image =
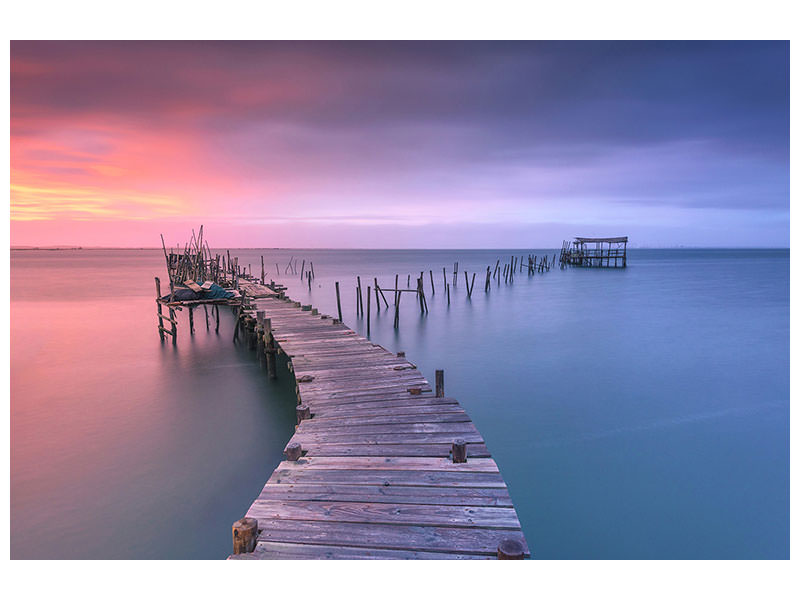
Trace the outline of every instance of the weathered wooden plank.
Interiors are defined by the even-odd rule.
[[[353,502],[410,504],[435,504],[469,506],[494,506],[513,507],[507,488],[457,488],[410,486],[382,486],[319,484],[266,484],[258,499]]]
[[[332,427],[320,426],[316,427],[306,426],[304,422],[297,431],[298,435],[308,435],[312,434],[329,436],[347,435],[352,437],[358,435],[387,434],[441,433],[466,434],[480,435],[472,422],[466,421],[458,421],[454,422],[426,422],[370,424],[353,424],[343,427]],[[453,439],[461,435],[454,435]],[[337,438],[332,437],[332,442]]]
[[[501,540],[509,538],[518,540],[528,553],[527,545],[521,531],[475,528],[368,524],[269,519],[259,521],[259,542],[280,542],[351,546],[381,549],[410,550],[419,550],[473,554],[496,555],[498,545]]]
[[[232,555],[228,559],[247,560],[319,560],[323,559],[332,560],[365,560],[369,559],[386,560],[410,560],[414,559],[435,560],[441,560],[490,559],[495,557],[454,553],[407,550],[393,550],[344,546],[334,546],[272,542],[259,542],[254,552],[245,554]]]
[[[359,445],[343,444],[313,443],[307,443],[302,447],[312,456],[368,456],[449,457],[452,444],[363,444]],[[467,444],[467,458],[491,457],[490,453],[484,444]]]
[[[446,459],[417,457],[345,457],[341,458],[325,457],[306,457],[295,461],[283,461],[278,465],[278,469],[322,470],[365,469],[384,471],[388,470],[393,471],[403,470],[424,471],[476,472],[499,473],[499,469],[492,458],[481,458],[472,460],[465,463],[454,463]]]
[[[334,470],[286,469],[277,468],[267,482],[272,483],[322,483],[333,484],[419,486],[448,487],[506,487],[500,473],[429,471],[394,471],[360,470],[355,469],[343,471]]]
[[[444,423],[471,422],[468,416],[463,410],[446,413],[398,414],[391,413],[375,416],[362,416],[358,415],[342,416],[337,418],[325,417],[310,419],[302,425],[307,430],[332,430],[354,426],[397,424]]]
[[[508,529],[520,529],[520,524],[513,508],[499,507],[434,505],[428,504],[392,504],[394,503],[288,501],[258,498],[252,505],[246,516],[260,520],[269,519],[335,522],[340,523],[391,524],[469,528]]]
[[[419,444],[434,443],[448,443],[460,438],[469,443],[485,443],[481,435],[477,430],[473,432],[461,432],[453,433],[449,432],[431,433],[399,433],[395,434],[377,433],[369,434],[345,433],[339,434],[298,431],[291,440],[301,444],[314,442],[366,444],[393,443]]]

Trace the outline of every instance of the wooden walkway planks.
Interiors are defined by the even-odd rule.
[[[496,558],[501,540],[517,540],[528,557],[529,551],[506,485],[477,428],[455,399],[435,396],[429,383],[413,364],[362,337],[334,319],[302,309],[298,303],[277,297],[271,289],[250,281],[246,284],[251,307],[243,315],[254,319],[261,310],[270,321],[272,336],[279,352],[286,354],[295,377],[298,403],[310,408],[311,418],[302,419],[288,445],[301,444],[302,456],[280,463],[245,516],[259,520],[255,551],[230,557],[248,559],[377,559]],[[452,443],[459,438],[467,443],[467,462],[454,463],[451,454]]]

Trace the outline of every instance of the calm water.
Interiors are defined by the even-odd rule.
[[[235,250],[260,275],[260,255],[264,253],[268,276],[288,285],[291,296],[335,315],[334,281],[341,281],[345,323],[365,334],[365,324],[355,318],[355,276],[387,286],[425,269],[430,313],[422,317],[410,296],[403,298],[400,330],[392,329],[392,310],[373,313],[372,340],[393,351],[404,350],[431,381],[436,368],[445,368],[446,391],[460,400],[482,432],[505,477],[533,551],[537,558],[789,558],[789,252],[730,250],[630,251],[628,270],[557,269],[483,292],[482,270],[511,251],[316,251]],[[293,427],[294,395],[288,376],[269,382],[250,353],[232,344],[232,314],[223,309],[220,335],[207,330],[200,310],[195,337],[187,335],[187,314],[180,315],[178,348],[160,343],[156,332],[153,275],[164,277],[162,253],[149,250],[13,251],[11,252],[11,549],[13,558],[224,558],[230,551],[230,524],[244,513],[279,460]],[[472,300],[466,299],[462,272],[448,304],[442,288],[442,266],[451,271],[457,259],[461,270],[478,271]],[[314,262],[314,288],[283,272],[291,255]],[[430,294],[429,268],[434,270],[435,295]]]

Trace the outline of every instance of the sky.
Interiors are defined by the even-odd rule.
[[[632,246],[726,246],[789,247],[789,44],[783,42],[15,42],[11,44],[11,244],[16,246],[41,245],[148,247],[185,241],[201,223],[213,247],[518,248],[555,247],[573,236],[630,236]]]

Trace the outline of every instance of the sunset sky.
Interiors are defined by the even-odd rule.
[[[789,45],[782,42],[687,43],[535,42],[404,43],[216,42],[11,42],[11,243],[17,245],[157,246],[160,232],[173,244],[203,223],[211,245],[267,247],[551,247],[574,235],[629,235],[635,246],[789,246]]]

